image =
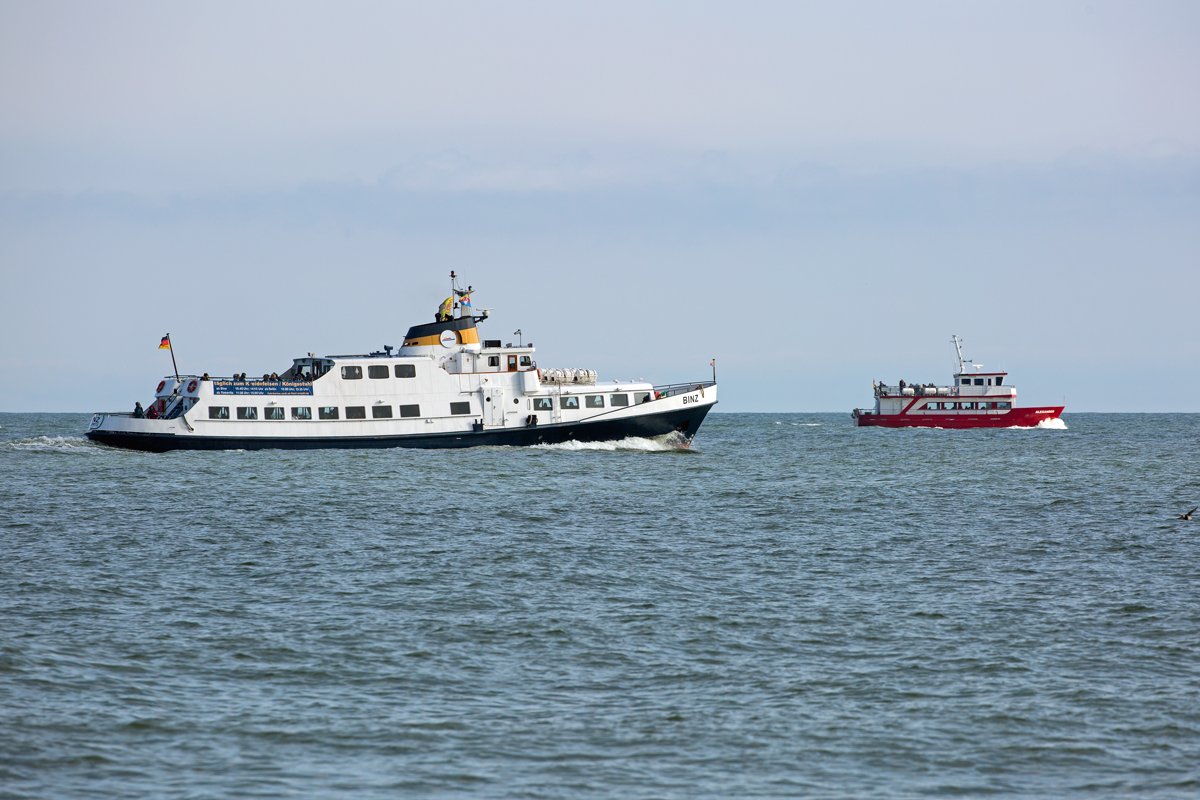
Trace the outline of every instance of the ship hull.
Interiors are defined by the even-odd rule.
[[[900,428],[905,427],[959,429],[989,428],[1034,427],[1044,421],[1058,418],[1066,407],[1043,407],[1039,408],[1019,408],[1003,413],[976,413],[962,412],[951,414],[927,413],[905,414],[886,414],[866,413],[855,416],[859,427],[877,427]]]
[[[570,441],[586,442],[619,440],[629,437],[649,438],[678,432],[683,443],[689,443],[715,402],[678,408],[663,412],[618,418],[516,427],[487,427],[482,430],[384,436],[313,437],[224,436],[102,430],[88,431],[88,438],[99,443],[126,449],[159,453],[177,450],[352,449],[410,448],[443,449],[485,446],[527,446],[564,443]]]

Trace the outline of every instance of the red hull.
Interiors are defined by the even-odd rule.
[[[901,427],[918,427],[951,429],[1033,427],[1045,420],[1058,418],[1066,407],[1015,408],[1005,413],[979,413],[961,412],[953,414],[941,413],[891,414],[862,414],[856,417],[858,426]]]

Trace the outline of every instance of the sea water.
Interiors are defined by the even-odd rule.
[[[608,798],[1009,796],[1190,797],[1200,795],[1200,523],[1174,519],[1200,501],[1200,415],[1067,415],[1057,429],[963,431],[858,429],[847,414],[714,414],[689,449],[649,440],[519,449],[176,453],[150,455],[95,446],[81,437],[89,416],[0,414],[0,796],[11,798],[414,797]]]

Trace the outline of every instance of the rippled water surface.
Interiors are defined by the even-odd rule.
[[[17,798],[164,797],[905,797],[934,795],[1200,796],[1200,523],[1173,519],[1200,502],[1200,415],[1066,415],[1066,429],[967,431],[855,429],[847,415],[712,414],[690,450],[643,440],[570,448],[137,454],[95,446],[80,437],[89,415],[0,415],[0,796]]]

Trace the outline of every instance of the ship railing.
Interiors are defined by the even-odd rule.
[[[698,382],[659,385],[655,385],[653,389],[655,393],[655,399],[661,399],[673,396],[702,390],[717,385],[712,381],[702,381]]]
[[[185,374],[181,373],[178,378],[184,386],[191,380],[203,381],[210,382],[214,381],[237,382],[243,381],[239,376],[222,376],[210,375],[207,377],[201,374]],[[265,382],[261,376],[248,374],[244,382]],[[300,378],[292,377],[285,380],[292,381],[306,381],[306,378]],[[284,380],[281,376],[279,379],[267,379],[267,382],[276,382]],[[177,377],[173,374],[164,376],[165,379],[171,380]],[[318,379],[329,372],[325,372],[318,376]]]
[[[183,411],[182,404],[177,402],[168,407],[166,411],[157,417],[150,417],[143,414],[143,419],[173,419],[179,416]],[[118,412],[104,412],[107,417],[136,418],[134,412],[128,411],[122,411]]]
[[[933,387],[909,386],[902,390],[897,386],[881,386],[876,388],[876,397],[903,397],[924,396],[928,397],[939,396],[956,396],[958,392],[958,387],[945,387],[941,386]],[[911,394],[906,394],[909,390],[911,390]]]

